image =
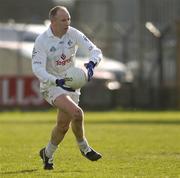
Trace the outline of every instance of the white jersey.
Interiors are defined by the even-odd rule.
[[[72,27],[69,27],[68,31],[60,38],[54,36],[52,32],[50,26],[45,32],[38,36],[35,42],[35,43],[32,56],[32,69],[35,75],[37,76],[41,83],[41,87],[51,84],[55,85],[56,78],[57,79],[58,79],[62,78],[65,71],[69,68],[75,65],[75,55],[78,48],[79,47],[86,51],[89,55],[90,56],[89,61],[93,61],[93,62],[98,64],[102,58],[102,54],[100,49],[95,46],[83,33]]]

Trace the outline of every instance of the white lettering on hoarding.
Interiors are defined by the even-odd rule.
[[[30,102],[28,98],[29,97],[25,97],[24,90],[25,89],[24,80],[20,79],[19,79],[17,80],[16,81],[16,103],[19,105],[26,105]]]
[[[30,105],[34,106],[43,105],[45,104],[43,99],[39,91],[39,81],[36,79],[32,77],[32,78],[25,77],[21,78],[17,78],[3,77],[5,78],[1,78],[0,87],[1,94],[0,99],[0,105],[3,106],[13,106],[17,105],[26,106]]]
[[[32,97],[32,104],[37,105],[39,105],[43,103],[44,101],[39,91],[39,81],[37,80],[33,80],[31,84],[32,89],[36,94],[37,96],[36,97]]]
[[[10,86],[10,81],[7,79],[2,80],[2,84],[1,82],[2,88],[2,104],[7,105],[11,105],[15,103],[15,98],[11,97],[10,94],[10,88],[9,84]]]

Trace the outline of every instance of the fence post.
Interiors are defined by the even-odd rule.
[[[176,100],[177,104],[177,108],[180,108],[180,21],[177,21],[176,24],[177,41],[177,50],[176,65],[176,88],[177,102]]]

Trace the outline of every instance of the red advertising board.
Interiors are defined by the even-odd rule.
[[[8,76],[1,76],[0,79],[0,106],[40,106],[47,105],[47,104],[43,99],[39,91],[39,80],[36,78],[32,76]]]

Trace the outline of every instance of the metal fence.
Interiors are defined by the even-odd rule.
[[[78,12],[75,17],[76,22],[74,24],[91,36],[94,41],[103,49],[105,55],[112,57],[127,64],[133,71],[135,76],[135,82],[133,87],[126,96],[128,95],[132,96],[129,101],[129,105],[135,107],[171,108],[176,107],[176,102],[177,89],[176,84],[177,80],[176,75],[177,71],[176,66],[177,54],[176,47],[177,40],[176,35],[176,22],[180,17],[180,1],[176,0],[139,0],[133,1],[129,0],[125,1],[122,0],[118,1],[92,1],[90,6],[87,1],[83,1],[79,0],[76,6],[76,12]],[[156,36],[147,28],[146,23],[149,22],[161,33],[161,37]],[[103,13],[100,13],[97,9],[101,9]],[[94,8],[96,10],[91,13]]]

